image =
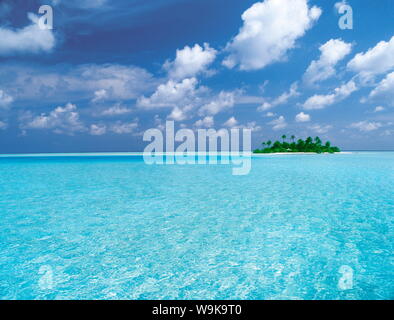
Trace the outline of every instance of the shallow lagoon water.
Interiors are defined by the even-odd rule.
[[[352,154],[322,155],[263,156],[252,159],[252,172],[246,176],[233,176],[229,165],[145,165],[141,156],[76,156],[0,157],[0,299],[394,299],[394,293],[394,153],[356,153]]]

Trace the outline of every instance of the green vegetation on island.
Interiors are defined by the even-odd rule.
[[[323,143],[319,137],[313,138],[309,137],[305,140],[299,139],[295,141],[296,138],[293,134],[291,137],[291,142],[286,142],[287,136],[283,134],[282,138],[283,142],[277,141],[273,142],[271,141],[263,142],[262,144],[263,148],[261,149],[254,150],[254,153],[258,154],[279,153],[294,153],[298,152],[309,153],[319,153],[317,154],[326,153],[334,153],[342,151],[338,147],[332,146],[330,142]]]

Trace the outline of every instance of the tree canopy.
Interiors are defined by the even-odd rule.
[[[330,141],[324,142],[318,137],[313,138],[309,137],[305,140],[299,139],[295,142],[296,137],[293,134],[291,137],[292,142],[286,142],[287,135],[282,135],[283,142],[277,141],[273,142],[271,141],[263,142],[262,144],[263,148],[261,149],[254,150],[254,153],[292,153],[296,152],[321,153],[333,153],[340,152],[340,149],[338,147],[332,146]]]

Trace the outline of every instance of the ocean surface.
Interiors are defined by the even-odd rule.
[[[332,155],[290,155],[264,156],[253,158],[251,173],[245,176],[232,176],[231,165],[146,165],[141,156],[93,155],[77,156],[0,156],[0,299],[394,299],[394,152]]]

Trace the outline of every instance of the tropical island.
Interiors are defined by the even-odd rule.
[[[271,141],[263,142],[262,144],[263,148],[254,150],[255,154],[283,153],[295,153],[299,152],[304,153],[315,153],[319,154],[324,153],[329,153],[333,154],[341,151],[338,147],[332,146],[330,141],[323,143],[319,137],[313,138],[309,137],[305,140],[299,139],[295,141],[296,137],[293,135],[290,137],[292,142],[286,142],[287,136],[283,134],[282,138],[282,142],[278,141],[273,142]]]

